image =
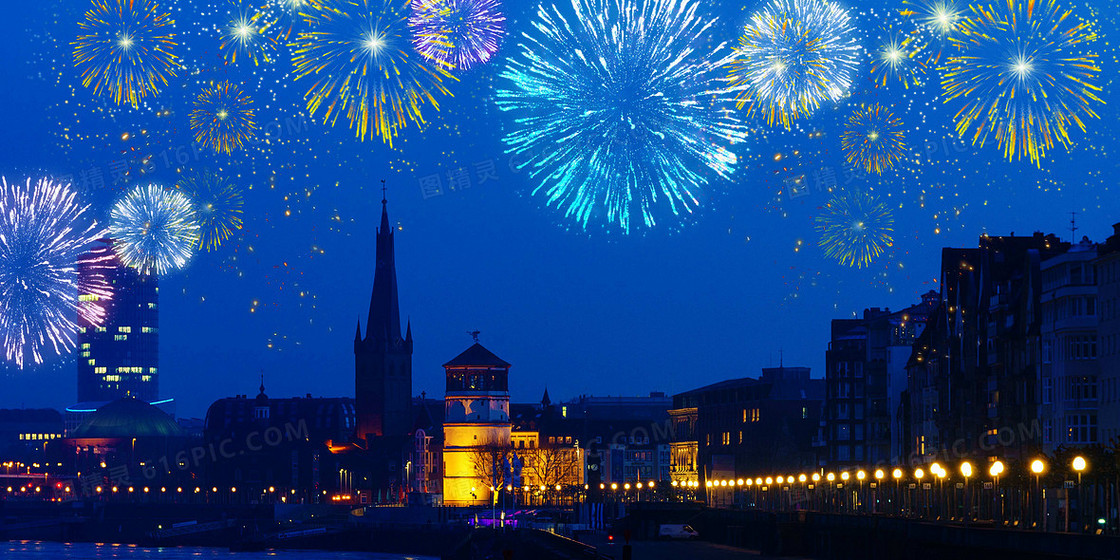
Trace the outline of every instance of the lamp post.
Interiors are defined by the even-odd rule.
[[[969,483],[969,479],[973,473],[972,464],[965,460],[960,466],[960,471],[964,479],[964,488],[965,510],[966,521],[971,520],[972,506]]]
[[[901,497],[900,486],[901,478],[903,473],[901,469],[896,468],[891,472],[896,485],[896,490],[894,494],[894,499],[896,503],[896,512],[898,515],[902,515],[904,508],[903,501]]]
[[[922,480],[925,474],[922,468],[916,468],[914,474],[916,481],[916,491],[919,492],[919,501],[923,495]],[[926,499],[926,508],[922,508],[928,510],[928,499]],[[924,515],[929,512],[924,512],[923,517]]]
[[[1002,462],[997,460],[989,467],[989,472],[993,479],[994,500],[998,503],[999,516],[997,521],[1002,521],[1003,515],[1003,502],[1001,492],[999,486],[999,475],[1004,471],[1004,466]],[[995,508],[993,508],[993,515],[995,512]]]
[[[1034,516],[1035,519],[1032,521],[1040,522],[1041,530],[1045,531],[1045,506],[1044,499],[1040,496],[1036,495],[1032,501],[1032,506],[1040,505]],[[1045,469],[1045,463],[1039,459],[1034,459],[1030,465],[1030,469],[1035,477],[1036,486],[1035,490],[1036,494],[1041,494],[1040,476]]]
[[[875,487],[875,491],[873,494],[872,513],[877,513],[880,489],[883,480],[885,476],[885,472],[881,469],[876,469],[874,476],[876,480]]]
[[[1085,508],[1083,503],[1082,482],[1082,472],[1087,468],[1087,463],[1084,457],[1080,456],[1076,456],[1072,462],[1072,466],[1077,474],[1078,507],[1079,519],[1079,532],[1084,531]],[[1069,521],[1069,500],[1067,495],[1067,532]]]

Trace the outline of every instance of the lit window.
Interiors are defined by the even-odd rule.
[[[154,327],[148,327],[146,326],[141,328],[141,332],[144,333],[154,333],[158,332],[158,329]]]
[[[94,373],[97,374],[103,374],[107,373],[107,367],[101,366],[102,367],[98,367],[94,368]]]
[[[117,334],[119,335],[114,335],[114,340],[117,341],[127,341],[127,339],[128,335],[124,334]]]
[[[95,365],[95,359],[92,359],[92,358],[88,360],[88,365],[93,366]]]
[[[143,382],[147,382],[151,381],[152,377],[149,375],[143,375],[142,374],[141,379]]]
[[[129,326],[119,326],[117,330],[121,333],[130,333],[131,331],[131,327]]]
[[[81,349],[85,350],[90,348],[90,343],[86,342],[81,344]]]

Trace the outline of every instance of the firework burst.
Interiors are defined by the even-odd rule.
[[[6,179],[0,179],[0,337],[7,360],[22,368],[28,358],[38,365],[48,349],[59,354],[73,349],[78,319],[99,326],[104,318],[104,308],[79,302],[79,294],[108,298],[113,294],[105,277],[98,269],[104,267],[102,260],[88,257],[83,251],[100,235],[100,230],[87,213],[88,207],[79,204],[70,186],[43,179],[33,184],[30,179],[24,184],[8,184]],[[79,268],[85,269],[87,274],[79,275]]]
[[[271,23],[267,17],[267,12],[257,11],[251,14],[239,13],[228,23],[223,33],[219,49],[224,59],[231,64],[236,64],[239,57],[243,59],[247,57],[256,65],[262,63],[271,63],[276,55],[278,45],[276,39],[267,32]]]
[[[712,51],[699,46],[715,21],[697,14],[697,1],[572,0],[574,18],[542,6],[517,56],[512,57],[500,76],[502,83],[495,94],[498,107],[513,116],[513,125],[504,137],[509,152],[523,158],[532,178],[540,182],[532,193],[543,195],[547,204],[561,209],[565,217],[586,230],[592,218],[624,232],[656,225],[659,215],[678,219],[698,206],[697,191],[716,175],[729,178],[737,163],[737,157],[727,146],[746,139],[746,127],[738,123],[733,111],[734,92],[728,89],[722,69],[731,56],[722,44]]]
[[[886,29],[874,54],[871,69],[871,75],[881,87],[892,81],[899,82],[906,88],[913,86],[922,86],[928,61],[923,53],[925,46],[918,33],[904,31],[893,25]]]
[[[324,122],[334,123],[344,113],[358,139],[378,137],[391,146],[394,136],[411,122],[420,127],[426,125],[421,109],[428,104],[438,111],[439,105],[437,95],[452,95],[443,82],[454,79],[445,64],[428,64],[422,56],[412,52],[407,18],[404,9],[408,5],[398,0],[321,0],[300,13],[311,29],[298,34],[293,44],[294,50],[293,62],[297,79],[308,79],[313,81],[306,96],[308,109],[312,116],[322,112]]]
[[[971,133],[973,145],[982,145],[993,135],[1007,160],[1017,161],[1027,156],[1037,166],[1057,141],[1067,148],[1071,145],[1070,132],[1075,128],[1086,131],[1085,118],[1099,118],[1095,110],[1102,87],[1097,84],[1101,71],[1096,53],[1089,52],[1088,47],[1098,37],[1089,24],[1076,18],[1071,11],[1060,8],[1054,0],[1009,0],[989,6],[973,6],[969,15],[959,23],[959,36],[951,39],[958,52],[948,57],[942,82],[946,102],[961,101],[965,104],[955,115],[957,133],[963,136]]]
[[[135,188],[117,203],[111,211],[109,233],[114,242],[113,247],[117,255],[125,265],[135,268],[141,273],[162,275],[182,268],[188,263],[199,241],[200,226],[192,201],[183,193],[166,189],[156,185],[149,185]]]
[[[255,135],[257,128],[252,100],[242,91],[240,87],[229,82],[207,85],[194,101],[194,109],[190,115],[190,122],[196,141],[219,152],[231,153],[234,148],[240,148]]]
[[[906,149],[905,136],[901,119],[897,118],[886,108],[878,104],[863,106],[852,113],[841,136],[841,145],[850,164],[869,173],[874,172],[881,175],[885,170],[891,169],[904,156]]]
[[[197,248],[208,251],[213,251],[243,227],[243,214],[244,200],[241,192],[233,182],[208,170],[187,174],[175,186],[186,193],[194,201],[200,227],[200,234]]]
[[[957,36],[959,31],[958,27],[963,17],[963,12],[956,0],[908,0],[903,2],[904,8],[900,11],[902,15],[912,20],[928,37],[928,47],[923,49],[926,53],[925,64],[931,67],[937,67],[941,62],[945,48],[950,45],[951,38]]]
[[[793,120],[811,115],[824,103],[837,101],[847,94],[858,66],[860,49],[855,36],[855,28],[846,10],[828,0],[771,0],[763,9],[752,16],[743,31],[734,61],[729,66],[730,83],[742,89],[736,104],[741,109],[746,106],[750,115],[764,114],[769,125],[779,122],[789,129]]]
[[[160,88],[166,86],[169,77],[174,77],[179,65],[177,56],[172,52],[177,46],[175,35],[172,31],[173,21],[168,13],[152,0],[94,0],[93,5],[78,23],[80,32],[73,46],[74,66],[81,68],[82,86],[92,87],[96,95],[107,93],[116,105],[128,103],[135,107],[145,98],[156,94]]]
[[[413,45],[417,52],[439,65],[452,67],[459,70],[466,70],[475,65],[487,62],[498,49],[500,43],[505,34],[505,16],[502,11],[500,0],[411,0],[411,15],[409,21],[413,35]]]
[[[840,192],[829,201],[822,214],[816,218],[816,228],[821,236],[818,243],[828,257],[836,260],[842,265],[860,268],[868,266],[893,244],[893,215],[888,207],[869,194],[857,190]]]

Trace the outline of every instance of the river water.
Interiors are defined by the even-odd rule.
[[[359,552],[285,551],[245,552],[231,552],[222,548],[182,547],[171,547],[149,548],[130,545],[83,543],[66,543],[31,541],[0,541],[0,560],[101,560],[157,558],[163,560],[208,559],[251,560],[277,559],[312,560],[437,560],[431,557]]]

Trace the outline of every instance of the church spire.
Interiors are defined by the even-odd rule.
[[[388,216],[385,184],[382,180],[383,194],[381,220],[376,235],[376,265],[366,330],[366,339],[377,341],[379,345],[388,346],[401,339],[397,286],[395,268],[394,237]]]

